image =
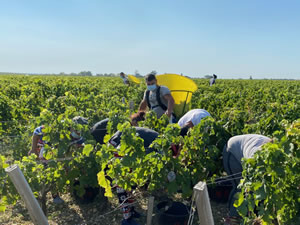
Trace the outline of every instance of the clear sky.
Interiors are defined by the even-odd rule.
[[[118,73],[122,71],[126,73],[133,73],[136,69],[143,75],[153,70],[159,73],[181,73],[193,77],[202,77],[207,74],[217,74],[219,78],[249,78],[250,74],[254,78],[289,78],[300,79],[300,1],[295,0],[149,0],[36,0],[0,0],[0,72],[49,73],[90,71],[94,73]]]

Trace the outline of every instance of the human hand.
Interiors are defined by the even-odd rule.
[[[171,147],[172,153],[173,158],[177,158],[179,156],[180,152],[181,149],[179,145],[175,145],[174,143],[171,143]]]
[[[169,110],[166,110],[164,114],[166,114],[170,119],[172,112],[169,112]]]

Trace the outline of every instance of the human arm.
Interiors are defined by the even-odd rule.
[[[146,111],[147,107],[147,103],[146,99],[143,99],[139,106],[139,111]]]
[[[168,107],[165,113],[168,117],[171,117],[172,111],[173,113],[174,104],[174,100],[171,94],[167,94],[162,97],[168,102]]]
[[[184,125],[190,128],[192,128],[194,126],[192,122],[193,121],[189,121]]]

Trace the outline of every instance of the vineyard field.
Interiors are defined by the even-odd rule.
[[[139,125],[153,129],[160,134],[152,146],[164,153],[145,155],[142,139],[135,135],[135,128],[130,126],[129,119],[130,115],[136,112],[143,97],[146,87],[145,83],[125,85],[119,77],[44,76],[0,75],[0,224],[30,224],[30,219],[18,194],[4,169],[11,164],[18,164],[34,193],[47,213],[50,224],[113,224],[120,224],[121,212],[117,211],[103,219],[94,215],[102,215],[118,206],[116,199],[109,183],[117,184],[125,189],[137,186],[137,192],[141,194],[138,208],[146,214],[146,197],[159,191],[170,198],[189,202],[192,195],[192,187],[199,181],[211,181],[225,174],[222,162],[222,150],[229,138],[240,134],[261,134],[273,139],[273,143],[267,145],[251,160],[245,161],[242,183],[242,191],[236,204],[245,224],[250,224],[259,221],[263,224],[297,224],[300,205],[300,80],[217,80],[215,85],[209,86],[208,79],[193,79],[199,88],[193,94],[189,109],[206,109],[212,117],[205,119],[191,130],[185,138],[179,135],[179,126],[168,123],[168,118],[164,116],[158,120],[151,112]],[[112,146],[97,144],[90,133],[91,126],[108,117],[109,121],[107,140],[118,130],[123,131],[121,154],[129,157],[122,160],[112,160],[114,150]],[[28,152],[31,148],[33,130],[41,125],[45,126],[44,139],[52,145],[46,145],[46,157],[49,161],[47,168],[37,160],[35,155],[28,156]],[[82,116],[88,119],[88,124],[79,126],[85,141],[85,147],[81,149],[70,148],[69,128],[74,125],[71,120],[75,116]],[[99,187],[100,183],[101,190],[94,203],[83,205],[76,203],[70,193],[76,192],[80,196],[85,195],[85,187]],[[222,224],[222,217],[226,216],[226,204],[212,203],[215,224]],[[54,189],[59,191],[65,200],[64,206],[54,206],[48,193],[40,191]],[[178,158],[172,157],[169,148],[172,143],[182,146],[182,150]],[[176,180],[169,183],[166,177],[170,171],[176,171]],[[74,216],[74,220],[58,211],[64,211]],[[57,162],[57,158],[70,157],[73,159]],[[107,179],[106,172],[114,181]],[[139,221],[145,223],[143,216]],[[76,181],[81,183],[75,188]]]

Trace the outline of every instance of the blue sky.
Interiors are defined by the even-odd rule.
[[[300,1],[294,0],[208,0],[204,1],[198,0],[153,0],[149,1],[139,0],[80,0],[25,0],[0,0],[0,72],[49,73],[91,71],[95,73],[118,73],[122,71],[126,73],[133,73],[136,69],[143,75],[155,69],[158,73],[177,73],[195,77],[202,77],[207,74],[217,74],[219,78],[249,78],[250,74],[254,78],[289,78],[300,79]]]

